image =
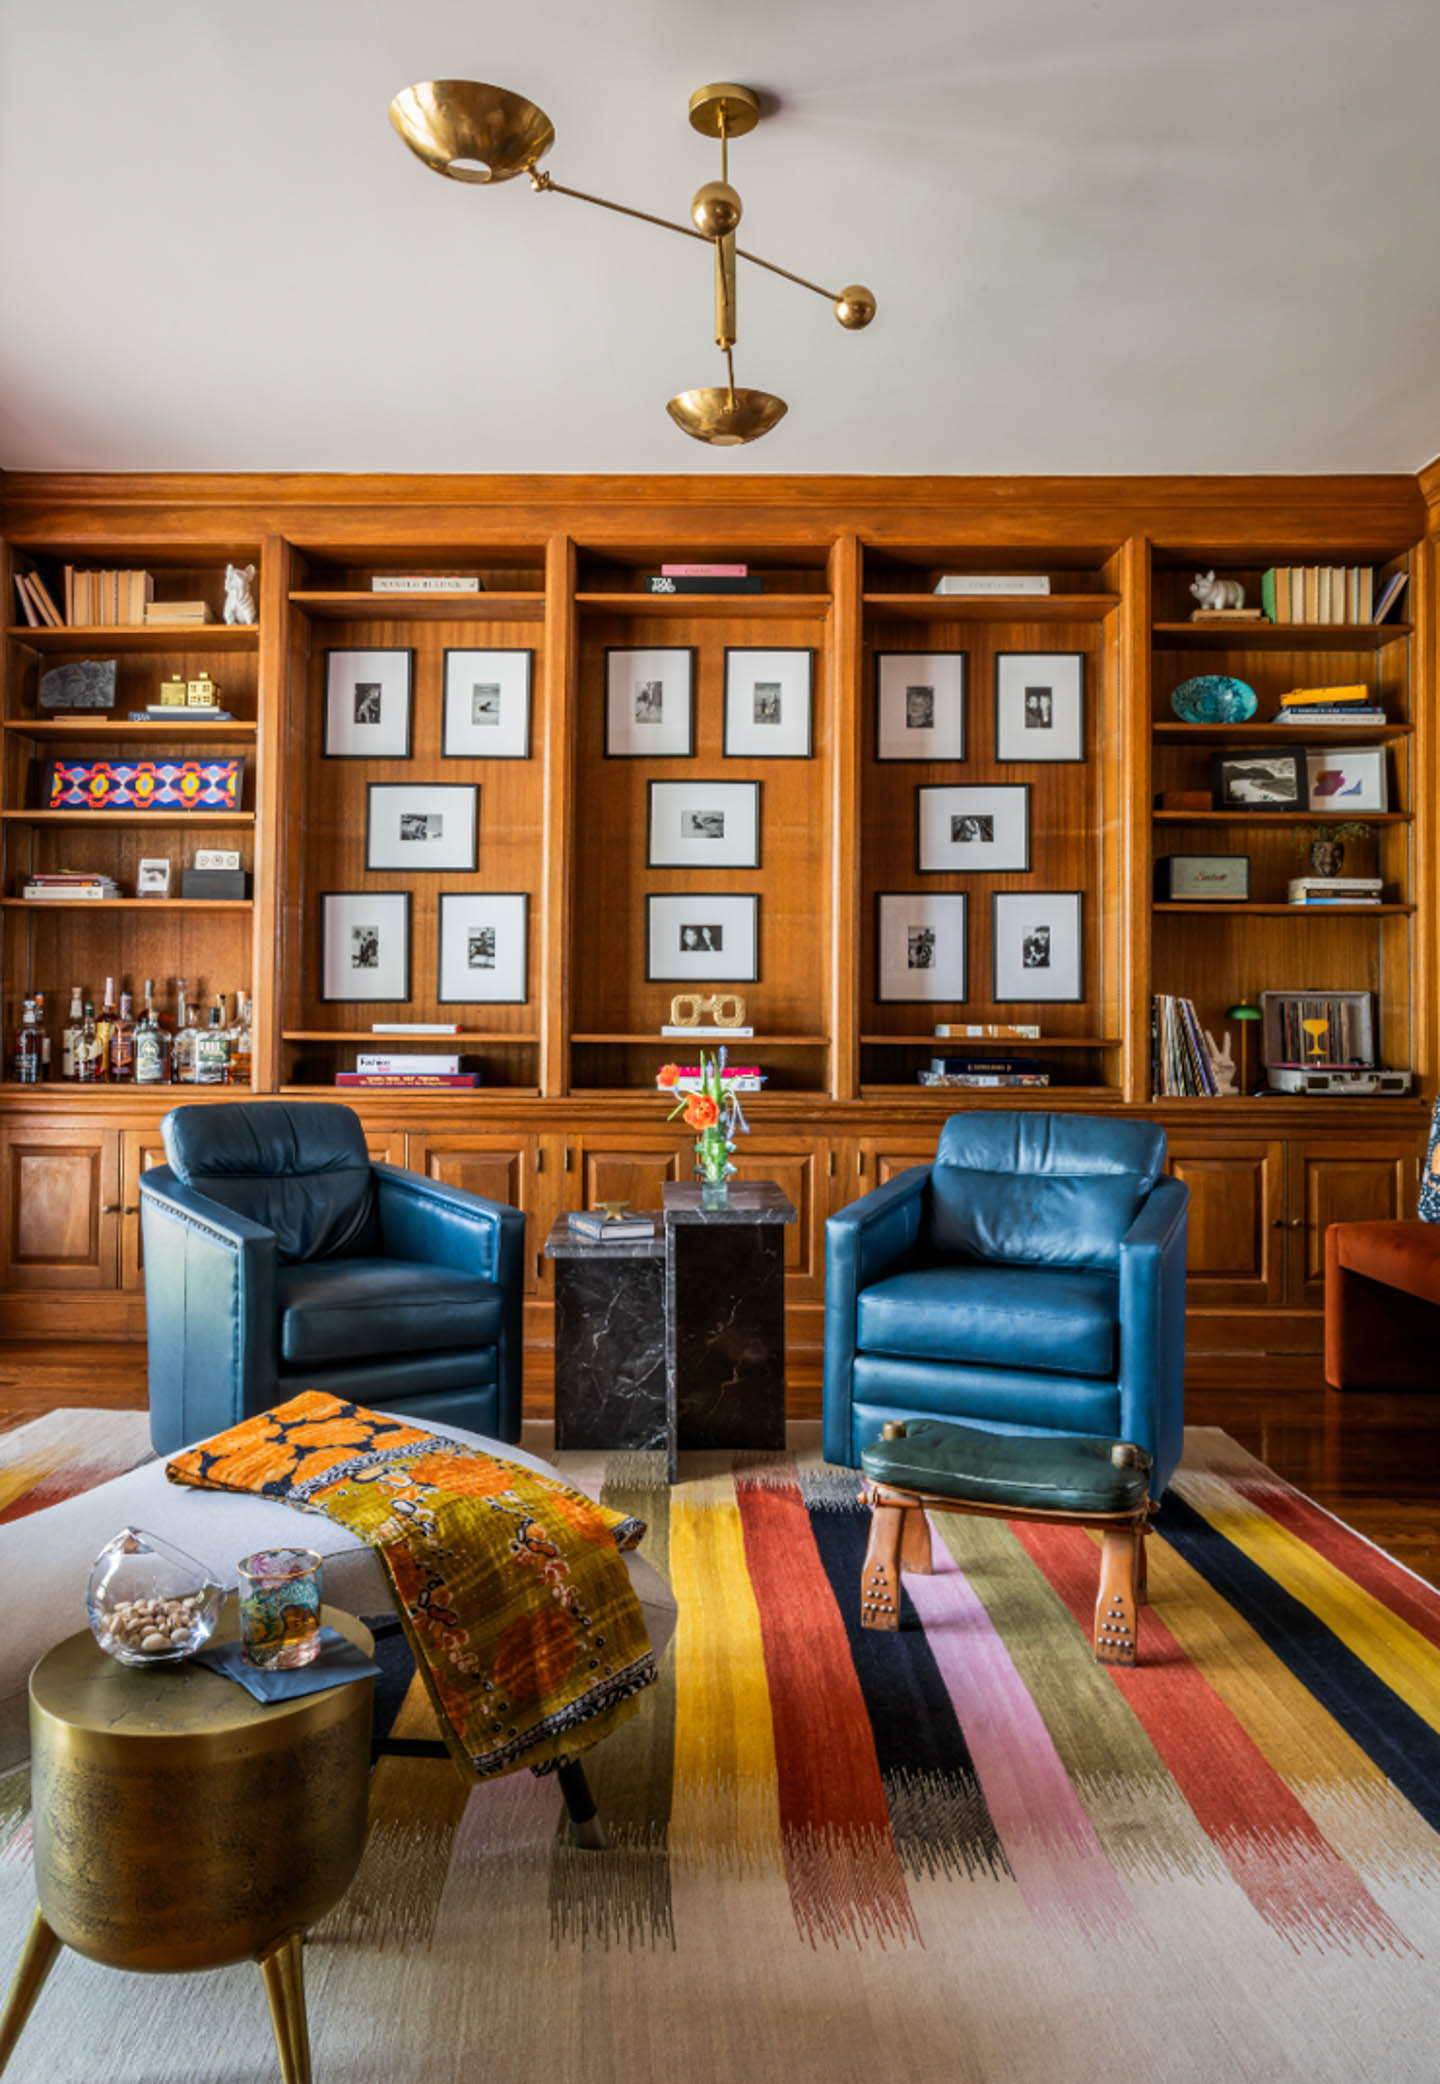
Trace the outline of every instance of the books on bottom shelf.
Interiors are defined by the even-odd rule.
[[[1379,905],[1382,900],[1383,883],[1381,878],[1303,877],[1289,880],[1287,891],[1288,902],[1293,905]]]
[[[567,1227],[571,1236],[588,1243],[615,1244],[653,1240],[656,1233],[655,1217],[646,1214],[626,1210],[617,1215],[600,1212],[571,1212],[567,1218]]]
[[[1194,1006],[1188,998],[1158,994],[1152,1000],[1152,1081],[1155,1097],[1219,1097],[1219,1088]]]
[[[930,1066],[917,1074],[918,1083],[928,1087],[985,1089],[1049,1087],[1052,1074],[1042,1070],[1033,1059],[1015,1058],[957,1058],[936,1057],[931,1060]]]

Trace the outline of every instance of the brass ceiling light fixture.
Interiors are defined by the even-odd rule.
[[[720,178],[703,184],[692,199],[689,226],[558,184],[537,166],[554,141],[554,127],[543,111],[521,96],[487,84],[452,80],[427,82],[404,89],[390,104],[390,121],[410,149],[431,169],[451,179],[485,186],[527,174],[534,192],[566,195],[711,244],[714,250],[716,343],[725,355],[726,383],[679,393],[666,404],[673,421],[691,437],[720,447],[745,444],[769,432],[787,412],[786,402],[771,393],[735,387],[733,352],[737,338],[737,260],[746,259],[828,300],[840,325],[854,331],[869,325],[877,310],[874,294],[858,283],[833,293],[735,244],[744,205],[728,177],[729,141],[747,134],[761,119],[759,99],[751,89],[730,82],[703,86],[690,97],[689,118],[692,128],[720,143]]]

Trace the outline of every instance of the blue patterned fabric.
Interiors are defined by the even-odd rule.
[[[1420,1188],[1417,1213],[1420,1219],[1427,1222],[1440,1222],[1440,1171],[1436,1171],[1440,1158],[1440,1100],[1437,1100],[1432,1119],[1430,1135]]]

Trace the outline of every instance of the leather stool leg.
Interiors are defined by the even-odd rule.
[[[896,1632],[900,1624],[900,1551],[904,1521],[912,1516],[908,1510],[891,1504],[877,1504],[872,1507],[872,1520],[868,1547],[862,1570],[862,1627]]]

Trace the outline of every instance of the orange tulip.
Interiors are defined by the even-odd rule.
[[[707,1095],[696,1092],[688,1101],[684,1113],[684,1122],[694,1130],[705,1130],[717,1124],[719,1111],[716,1101]]]
[[[669,1063],[659,1068],[657,1075],[657,1085],[663,1088],[673,1088],[676,1084],[679,1074],[679,1067],[673,1063]]]

